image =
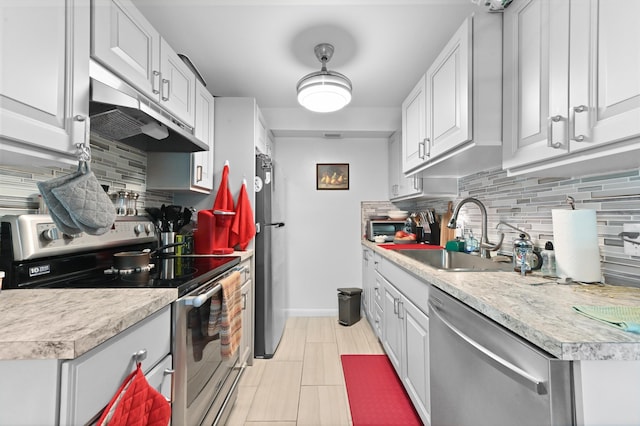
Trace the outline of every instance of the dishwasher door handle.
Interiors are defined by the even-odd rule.
[[[532,390],[539,395],[543,395],[547,393],[545,382],[531,375],[525,371],[494,353],[477,342],[465,334],[444,318],[440,312],[440,308],[430,301],[431,310],[446,327],[447,327],[460,338],[477,350],[483,356],[485,360],[508,376]]]

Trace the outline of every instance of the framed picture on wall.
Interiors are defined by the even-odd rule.
[[[316,168],[316,190],[349,190],[349,163],[317,163]]]

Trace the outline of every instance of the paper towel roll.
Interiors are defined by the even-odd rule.
[[[552,210],[553,234],[557,273],[560,278],[570,278],[575,281],[590,282],[601,282],[601,274],[600,255],[598,242],[596,212],[592,210]]]

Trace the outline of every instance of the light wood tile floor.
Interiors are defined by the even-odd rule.
[[[383,348],[365,318],[350,326],[341,326],[335,317],[296,317],[288,319],[282,339],[274,357],[268,360],[255,359],[253,366],[246,368],[239,384],[238,397],[226,425],[266,426],[321,425],[352,425],[340,359],[341,354],[384,354]]]

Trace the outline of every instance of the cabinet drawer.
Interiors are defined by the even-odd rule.
[[[398,266],[386,259],[382,259],[379,266],[379,273],[390,282],[404,295],[422,311],[426,314],[428,313],[428,306],[429,284],[425,282]]]
[[[170,342],[171,318],[170,305],[135,325],[134,325],[78,358],[62,363],[61,370],[60,415],[60,425],[68,425],[85,424],[104,408],[129,373],[135,369],[133,354],[141,350],[146,350],[147,356],[142,362],[143,371],[147,374],[156,364],[170,353]]]

